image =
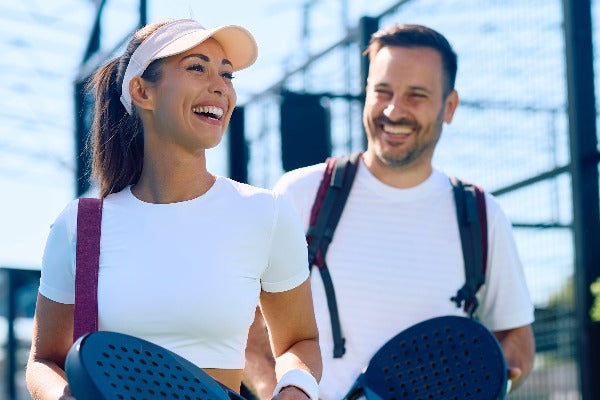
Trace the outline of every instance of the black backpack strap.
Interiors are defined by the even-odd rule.
[[[484,284],[487,265],[487,221],[484,191],[478,186],[464,182],[454,177],[451,177],[455,201],[458,224],[461,241],[464,263],[466,282],[451,299],[459,307],[463,306],[464,311],[472,318],[478,305],[476,294],[480,287]]]
[[[325,289],[330,316],[334,346],[334,358],[341,358],[345,352],[345,340],[342,335],[341,328],[333,284],[328,268],[325,261],[325,256],[342,213],[353,183],[361,153],[357,152],[349,156],[344,156],[337,159],[332,157],[327,159],[326,166],[311,212],[311,216],[307,234],[309,266],[316,265],[319,270]]]

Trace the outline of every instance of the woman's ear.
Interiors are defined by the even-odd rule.
[[[141,109],[149,110],[153,110],[153,96],[151,95],[150,84],[145,80],[138,76],[136,76],[130,80],[129,85],[129,89],[132,101],[132,103]]]

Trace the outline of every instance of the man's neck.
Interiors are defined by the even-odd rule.
[[[430,177],[433,169],[430,161],[425,160],[404,166],[397,166],[393,167],[383,163],[376,157],[372,156],[370,152],[365,152],[362,157],[363,162],[367,168],[378,180],[387,185],[397,188],[408,188],[416,186],[420,184]]]

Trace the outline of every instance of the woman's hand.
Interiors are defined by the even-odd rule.
[[[73,396],[68,385],[64,388],[64,391],[60,398],[57,400],[77,400]]]
[[[310,400],[310,397],[302,390],[295,386],[285,386],[272,400]]]

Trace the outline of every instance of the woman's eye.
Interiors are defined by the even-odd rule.
[[[197,65],[192,65],[188,67],[188,71],[189,70],[195,71],[202,72],[204,71],[204,67],[202,65],[196,64]]]
[[[222,76],[227,79],[230,80],[232,80],[234,77],[233,73],[229,72],[225,72],[221,74],[223,75]]]

